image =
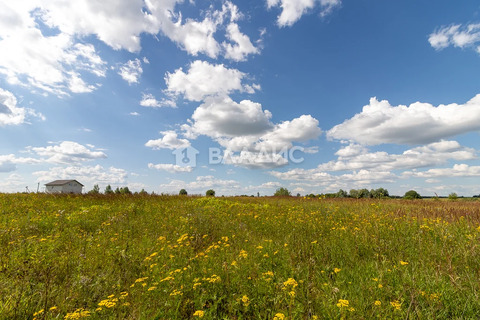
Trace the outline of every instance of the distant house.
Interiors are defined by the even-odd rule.
[[[46,188],[46,193],[73,193],[78,194],[82,193],[83,185],[76,180],[56,180],[49,183],[45,184]]]

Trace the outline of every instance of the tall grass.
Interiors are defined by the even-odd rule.
[[[60,196],[37,194],[0,194],[0,319],[185,319],[202,317],[206,319],[338,319],[408,318],[431,319],[477,318],[480,313],[479,285],[480,259],[480,202],[376,200],[327,200],[296,198],[221,198],[142,196]]]

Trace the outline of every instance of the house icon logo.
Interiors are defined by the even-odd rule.
[[[175,159],[176,165],[180,166],[181,167],[196,167],[196,158],[199,151],[191,146],[187,146],[189,147],[175,149],[175,150],[171,153],[175,155]]]

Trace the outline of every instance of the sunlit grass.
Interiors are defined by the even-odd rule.
[[[216,319],[331,319],[414,318],[429,319],[476,318],[480,312],[479,288],[480,256],[480,203],[474,202],[377,200],[326,200],[299,198],[217,198],[138,196],[63,196],[18,194],[0,196],[0,317],[4,319],[172,319],[193,318]]]

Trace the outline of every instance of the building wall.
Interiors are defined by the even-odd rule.
[[[49,193],[61,193],[63,189],[63,187],[61,186],[46,186],[46,192]]]
[[[82,191],[82,186],[79,184],[75,182],[70,182],[66,184],[61,186],[46,186],[46,192],[49,193],[81,193]]]
[[[81,193],[82,191],[82,186],[79,184],[75,182],[70,182],[67,184],[63,185],[62,193]]]

